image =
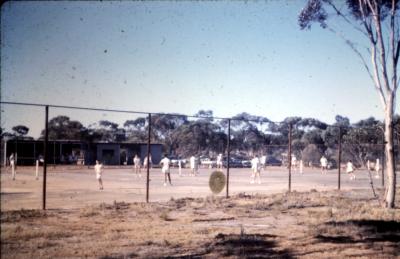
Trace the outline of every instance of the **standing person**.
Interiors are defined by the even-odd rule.
[[[303,174],[303,170],[304,166],[302,158],[299,163],[299,168],[300,174]]]
[[[376,174],[375,178],[379,178],[381,176],[379,175],[380,169],[380,161],[378,157],[376,160],[375,166],[375,170]]]
[[[133,159],[134,167],[134,171],[136,174],[136,178],[138,175],[141,179],[141,162],[139,157],[136,153]]]
[[[182,174],[182,161],[179,157],[178,162],[178,169],[179,175],[181,178]]]
[[[294,172],[296,171],[297,165],[297,159],[295,155],[293,154],[291,158],[291,165]]]
[[[326,173],[327,169],[327,166],[328,162],[325,156],[322,156],[320,160],[321,168],[321,172],[322,174]]]
[[[261,157],[260,161],[262,170],[265,171],[266,169],[266,163],[267,159],[266,155],[265,155],[261,156]]]
[[[9,158],[11,170],[12,176],[12,180],[15,180],[16,175],[15,160],[14,153],[12,153]]]
[[[102,169],[103,165],[97,160],[96,161],[96,165],[95,163],[94,169],[96,174],[96,178],[98,181],[99,185],[99,189],[102,190],[103,190],[102,173]]]
[[[171,163],[169,158],[168,158],[166,154],[165,154],[163,159],[160,162],[160,163],[162,166],[162,172],[163,172],[165,177],[164,182],[164,186],[168,185],[167,184],[167,178],[168,176],[169,184],[172,185],[171,181],[170,170],[170,163]]]
[[[151,170],[152,166],[152,157],[150,153],[149,160],[147,156],[145,158],[143,164],[144,168],[146,169],[149,164],[149,167]]]
[[[191,156],[190,160],[191,176],[193,176],[197,175],[198,171],[198,162],[195,156]]]
[[[261,184],[260,173],[260,161],[257,155],[251,160],[252,170],[252,176],[251,174],[252,179],[250,183],[253,184],[255,181],[256,176],[258,176],[258,184]]]
[[[350,173],[350,180],[355,180],[356,178],[355,174],[354,173],[355,169],[354,168],[354,164],[353,166],[352,160],[349,160],[346,165],[346,171],[349,175]]]
[[[35,168],[35,179],[38,180],[39,180],[39,161],[40,160],[36,159]]]
[[[218,169],[222,169],[223,168],[222,157],[223,159],[221,152],[217,157],[217,167]]]

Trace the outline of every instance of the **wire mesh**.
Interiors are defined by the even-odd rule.
[[[153,201],[184,197],[197,197],[210,195],[209,178],[214,170],[222,171],[227,177],[225,192],[220,192],[221,196],[245,192],[251,194],[313,189],[320,190],[340,188],[341,182],[344,188],[366,188],[372,183],[375,187],[384,184],[384,164],[385,158],[382,125],[376,121],[367,120],[354,125],[328,125],[313,119],[291,117],[282,122],[272,122],[265,118],[243,113],[231,118],[216,118],[207,110],[194,115],[152,113],[149,125],[149,114],[141,112],[57,106],[50,106],[47,150],[49,169],[48,194],[50,207],[79,207],[90,203],[109,202],[116,199],[127,201]],[[36,170],[36,161],[42,161],[44,153],[44,126],[36,139],[23,139],[12,136],[2,143],[2,164],[6,165],[11,152],[18,154],[18,164],[31,178]],[[23,124],[29,109],[38,109],[42,117],[37,120],[44,124],[44,106],[23,106],[19,113],[13,112],[15,118],[22,118],[21,123],[12,121],[16,124]],[[100,192],[93,167],[97,159],[103,166],[103,179],[104,190]],[[3,181],[9,172],[2,170],[2,188],[17,187],[28,191],[26,183]],[[358,181],[353,181],[345,174],[349,160],[354,164]],[[170,167],[167,175],[160,162],[164,156],[169,157]],[[35,202],[28,203],[39,205],[40,194],[39,181],[33,193]],[[398,142],[395,131],[395,155],[398,163]],[[27,208],[23,200],[30,200],[26,195],[19,201]],[[149,148],[151,156],[150,163],[146,163]],[[147,165],[150,166],[147,180]]]

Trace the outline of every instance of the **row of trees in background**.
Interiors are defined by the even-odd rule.
[[[364,165],[366,161],[382,157],[384,140],[383,133],[383,123],[372,117],[353,124],[345,117],[337,115],[334,124],[330,125],[313,118],[289,117],[278,123],[270,121],[268,118],[241,113],[231,118],[231,151],[232,155],[247,157],[264,154],[278,160],[282,160],[287,149],[288,141],[289,125],[292,125],[292,143],[293,151],[297,158],[301,158],[306,164],[310,163],[317,164],[322,154],[334,162],[337,157],[337,151],[340,131],[342,135],[343,153],[343,161],[351,159],[359,165]],[[192,155],[202,155],[214,158],[219,153],[226,153],[227,143],[228,119],[212,119],[213,112],[200,110],[194,117],[178,115],[152,115],[151,128],[151,143],[161,143],[165,153],[181,157],[188,157]],[[48,126],[50,140],[78,140],[88,142],[115,142],[146,143],[148,134],[148,117],[139,117],[135,119],[126,121],[120,126],[112,121],[103,120],[85,127],[80,121],[72,120],[66,116],[58,116],[51,119]],[[1,134],[10,138],[33,139],[27,136],[29,128],[23,125],[18,125],[12,128],[12,133]],[[395,143],[400,144],[400,116],[395,116]],[[44,136],[43,130],[40,138]]]

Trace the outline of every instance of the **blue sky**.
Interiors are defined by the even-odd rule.
[[[218,117],[231,117],[242,111],[279,121],[289,116],[313,117],[331,124],[337,114],[349,117],[352,122],[372,116],[383,119],[383,111],[372,83],[354,53],[345,45],[341,39],[316,25],[310,31],[301,31],[297,24],[297,16],[306,1],[254,1],[242,2],[220,1],[165,1],[77,2],[71,1],[23,2],[4,3],[1,10],[1,101],[26,102],[155,112],[180,113],[191,115],[202,109],[211,109]],[[30,136],[37,137],[44,124],[43,109],[2,105],[1,127],[8,129],[17,124],[23,124],[31,128]],[[107,119],[121,124],[133,116],[109,113],[83,112],[53,109],[49,117],[64,114],[87,125],[102,119]],[[358,35],[338,22],[337,26],[361,43],[365,43]]]

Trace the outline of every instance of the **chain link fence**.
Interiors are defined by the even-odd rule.
[[[201,111],[193,116],[77,107],[2,102],[2,106],[25,107],[20,114],[29,113],[29,109],[42,110],[43,116],[35,122],[42,121],[44,128],[37,140],[20,135],[2,134],[2,189],[11,193],[27,189],[33,194],[22,198],[41,205],[44,210],[48,202],[51,207],[68,206],[73,207],[88,203],[111,202],[116,199],[127,201],[147,201],[186,197],[198,197],[210,195],[209,186],[210,173],[221,170],[226,176],[225,190],[218,195],[227,196],[244,192],[252,194],[293,191],[380,187],[385,185],[384,167],[385,155],[383,133],[379,122],[371,120],[352,125],[340,123],[329,125],[314,119],[292,117],[280,122],[274,122],[264,118],[243,113],[231,118],[215,118],[210,111]],[[102,183],[105,191],[99,192],[94,167],[96,160],[103,165]],[[18,171],[16,181],[10,181],[10,154],[14,154]],[[352,180],[346,175],[349,161],[354,165],[357,181]],[[170,161],[169,178],[160,163],[165,155]],[[395,156],[398,164],[398,136],[395,131]],[[2,196],[2,201],[8,206],[9,199]],[[26,184],[32,180],[35,184]]]

